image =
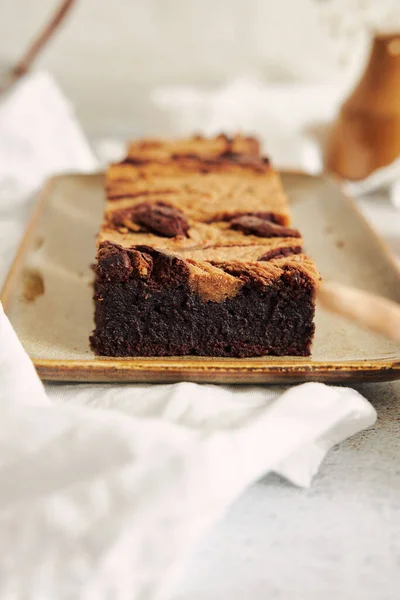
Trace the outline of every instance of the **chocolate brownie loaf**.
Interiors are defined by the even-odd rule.
[[[145,140],[130,144],[127,158],[122,162],[110,166],[106,175],[107,200],[104,220],[98,238],[95,291],[95,330],[90,340],[96,354],[111,356],[141,356],[198,355],[243,357],[261,355],[306,355],[310,353],[314,329],[315,294],[320,280],[313,261],[303,254],[301,233],[291,227],[287,201],[278,175],[260,154],[257,140],[240,136],[231,138],[222,135],[211,139],[199,137],[175,141]]]

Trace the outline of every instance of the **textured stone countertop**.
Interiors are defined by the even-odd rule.
[[[355,387],[377,408],[378,419],[374,427],[346,441],[329,453],[311,488],[306,490],[298,489],[273,476],[267,477],[248,490],[233,506],[225,518],[206,539],[188,565],[185,578],[173,600],[398,600],[400,596],[400,381],[392,383],[366,384]],[[384,237],[394,253],[400,258],[400,214],[384,198],[376,197],[359,201],[363,211]]]
[[[273,600],[398,600],[400,592],[400,383],[360,385],[357,389],[375,405],[379,419],[373,428],[346,441],[329,453],[310,490],[297,489],[273,476],[266,477],[246,492],[204,542],[188,566],[185,579],[173,600]]]

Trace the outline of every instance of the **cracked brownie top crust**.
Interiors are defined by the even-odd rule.
[[[230,138],[222,134],[214,138],[195,137],[176,141],[144,140],[130,144],[127,158],[121,163],[111,165],[106,175],[106,190],[107,196],[105,218],[98,239],[100,255],[120,252],[125,256],[124,250],[147,246],[186,262],[189,279],[209,281],[213,279],[219,288],[224,287],[224,291],[213,293],[222,298],[237,291],[246,277],[268,278],[269,274],[277,275],[277,268],[282,261],[317,281],[318,276],[310,260],[301,254],[303,242],[300,233],[289,225],[290,217],[287,201],[279,177],[268,160],[260,156],[258,143],[253,138],[238,136]],[[240,282],[230,283],[235,278]]]
[[[181,211],[185,219],[201,223],[212,223],[230,220],[237,216],[253,214],[265,217],[278,224],[288,225],[290,221],[287,203],[279,177],[270,165],[269,160],[259,155],[255,140],[238,136],[231,139],[223,135],[213,139],[195,138],[173,142],[147,141],[132,144],[127,158],[123,162],[109,166],[106,176],[107,210],[109,221],[117,223],[124,210],[131,209],[145,202],[149,204]]]
[[[129,144],[127,156],[127,161],[131,161],[138,160],[167,161],[172,158],[183,157],[195,157],[208,160],[230,155],[260,156],[260,149],[258,140],[252,137],[247,137],[240,135],[230,137],[224,134],[221,134],[213,138],[208,138],[198,135],[188,138],[175,140],[157,139],[145,139],[136,141]]]
[[[98,254],[98,262],[95,268],[99,282],[126,282],[133,278],[153,283],[159,279],[160,269],[154,269],[155,261],[163,266],[163,278],[167,278],[170,284],[180,273],[181,282],[185,284],[205,302],[222,302],[237,295],[243,286],[250,284],[257,287],[265,286],[275,279],[279,280],[286,272],[310,281],[310,285],[318,282],[318,273],[312,260],[303,254],[294,254],[291,248],[288,253],[282,252],[269,254],[264,246],[234,247],[222,247],[205,249],[184,250],[180,252],[170,252],[143,245],[126,248],[111,242],[101,242]]]

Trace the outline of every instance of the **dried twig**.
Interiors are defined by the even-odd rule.
[[[62,0],[57,10],[52,18],[45,26],[27,50],[21,59],[5,74],[4,79],[0,85],[0,93],[5,91],[22,76],[28,72],[35,60],[59,27],[72,7],[76,0]]]

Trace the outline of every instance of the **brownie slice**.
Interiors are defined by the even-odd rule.
[[[202,138],[149,145],[148,141],[131,144],[129,157],[122,163],[110,166],[106,178],[107,201],[104,221],[98,239],[95,291],[95,330],[91,338],[92,347],[97,354],[111,356],[140,356],[199,355],[240,357],[262,355],[306,355],[310,354],[314,328],[315,295],[319,279],[314,263],[301,252],[303,243],[300,233],[291,227],[287,202],[278,176],[267,160],[246,149],[245,138],[239,138],[243,153],[226,148],[228,138],[220,137],[207,140]]]
[[[96,330],[91,339],[93,348],[98,354],[112,356],[141,356],[198,355],[241,357],[269,354],[274,355],[306,355],[310,353],[314,329],[313,323],[315,292],[318,276],[312,261],[301,254],[263,260],[264,246],[255,248],[251,257],[247,254],[242,262],[239,250],[235,248],[235,260],[221,248],[214,253],[218,260],[199,261],[202,250],[193,252],[197,260],[163,251],[147,246],[137,246],[129,249],[104,241],[99,248],[95,288],[96,310]],[[210,250],[206,258],[211,259]]]

